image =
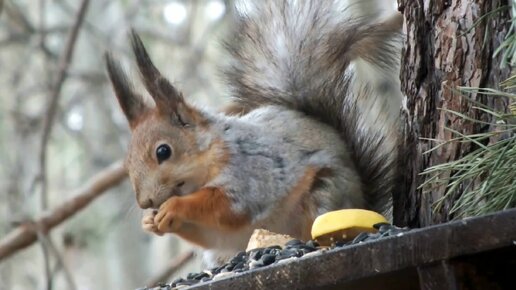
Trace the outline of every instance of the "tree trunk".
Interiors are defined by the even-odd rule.
[[[472,109],[472,104],[459,95],[455,90],[459,86],[497,88],[500,81],[508,77],[508,69],[500,69],[501,56],[493,57],[495,51],[503,40],[509,28],[510,12],[508,0],[398,0],[399,8],[406,20],[406,30],[407,34],[402,56],[401,73],[402,91],[407,97],[407,109],[403,114],[403,129],[404,143],[401,149],[400,167],[402,174],[399,181],[398,193],[394,198],[394,220],[396,224],[416,227],[445,222],[452,218],[448,212],[454,200],[446,200],[443,207],[437,212],[433,211],[432,204],[444,195],[445,186],[433,189],[431,193],[423,192],[419,187],[427,177],[419,175],[425,168],[460,158],[475,149],[471,144],[453,143],[427,154],[422,154],[436,145],[427,139],[450,140],[453,136],[443,127],[448,127],[465,134],[491,130],[490,126],[480,126],[444,112],[440,108],[452,110],[489,122],[493,121],[489,116]],[[469,98],[495,108],[507,108],[507,100],[490,98],[477,94],[470,94]],[[492,12],[490,16],[485,15]]]

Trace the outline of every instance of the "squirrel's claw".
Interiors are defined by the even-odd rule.
[[[151,210],[149,211],[145,211],[143,216],[142,218],[141,225],[144,230],[158,235],[161,236],[165,233],[159,231],[157,226],[154,222],[154,218],[155,218],[157,212],[155,210]]]
[[[171,197],[166,202],[161,205],[159,210],[154,219],[154,223],[157,227],[158,231],[163,232],[177,232],[181,225],[181,220],[177,217],[176,212],[177,212],[176,208],[177,197]]]

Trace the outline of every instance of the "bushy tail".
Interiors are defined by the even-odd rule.
[[[392,122],[383,124],[385,117],[372,115],[369,109],[382,107],[384,103],[400,102],[398,96],[385,96],[380,93],[374,81],[359,79],[357,71],[358,59],[369,64],[382,74],[392,74],[396,75],[387,79],[397,79],[397,75],[391,68],[398,68],[399,57],[397,43],[402,22],[400,15],[379,22],[377,15],[363,15],[356,17],[350,15],[351,8],[348,1],[300,0],[263,0],[240,4],[237,15],[239,24],[231,41],[227,46],[233,57],[226,74],[237,102],[243,106],[251,108],[265,104],[280,104],[305,113],[336,128],[350,146],[351,152],[365,188],[366,201],[371,209],[384,212],[390,205],[395,165]],[[386,128],[385,124],[390,124],[390,128]]]

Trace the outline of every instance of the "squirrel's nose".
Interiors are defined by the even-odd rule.
[[[153,201],[149,198],[145,199],[142,199],[138,201],[140,207],[143,209],[151,208],[153,205]]]

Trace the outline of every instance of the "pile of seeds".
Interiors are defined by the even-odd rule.
[[[396,236],[400,236],[409,229],[405,228],[399,228],[386,223],[373,225],[379,231],[376,233],[370,233],[364,232],[355,237],[352,241],[344,242],[337,242],[329,248],[321,248],[316,241],[311,240],[306,243],[296,239],[290,241],[286,243],[284,249],[279,246],[274,246],[254,249],[247,252],[240,252],[227,263],[219,267],[214,268],[198,273],[189,273],[186,278],[179,278],[168,284],[162,284],[153,288],[141,288],[137,290],[163,290],[182,289],[199,283],[217,280],[239,273],[258,268],[264,267],[269,265],[283,263],[299,257],[315,255],[331,249],[338,248],[369,241],[376,240],[383,237]]]

